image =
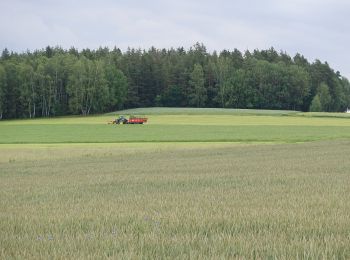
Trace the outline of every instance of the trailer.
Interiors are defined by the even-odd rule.
[[[147,123],[148,118],[140,117],[130,117],[128,121],[127,120],[127,124],[142,124]]]

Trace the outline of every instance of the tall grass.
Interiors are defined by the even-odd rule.
[[[112,258],[123,259],[224,258],[271,258],[348,259],[350,255],[350,210],[349,141],[338,141],[301,144],[267,145],[197,144],[170,144],[74,145],[0,145],[0,259],[93,259]]]

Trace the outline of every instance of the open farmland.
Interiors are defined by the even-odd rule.
[[[101,116],[81,117],[72,117],[49,119],[23,120],[15,120],[0,122],[0,144],[29,143],[89,143],[154,142],[300,142],[346,138],[350,138],[350,116],[346,114],[329,114],[327,118],[321,113],[310,116],[304,113],[276,111],[238,110],[226,109],[224,113],[220,114],[222,109],[182,109],[158,108],[159,114],[156,114],[155,109],[133,110],[122,111],[121,114],[146,114],[149,119],[149,123],[145,125],[107,125],[107,122],[116,117],[116,113]]]
[[[182,258],[306,258],[310,259],[329,258],[350,259],[350,147],[350,118],[341,114],[319,116],[293,112],[262,112],[228,110],[221,114],[214,111],[158,109],[159,113],[154,110],[137,110],[135,114],[148,114],[149,125],[108,125],[107,121],[114,118],[110,115],[48,119],[0,121],[0,259],[60,259],[64,258],[77,259],[123,258],[130,259]],[[125,115],[133,111],[122,111]]]

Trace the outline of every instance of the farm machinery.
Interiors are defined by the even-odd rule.
[[[143,124],[147,122],[148,118],[140,117],[130,116],[128,120],[125,116],[119,116],[119,118],[117,118],[113,121],[109,122],[112,124]]]

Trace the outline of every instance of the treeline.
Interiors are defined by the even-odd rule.
[[[123,52],[119,49],[100,48],[96,50],[84,49],[80,51],[74,48],[67,50],[57,47],[46,47],[46,49],[23,53],[10,53],[7,49],[3,50],[0,60],[0,118],[31,118],[35,117],[98,113],[125,108],[157,106],[246,108],[267,109],[287,109],[307,111],[344,111],[350,104],[350,82],[324,63],[317,60],[311,63],[299,53],[292,57],[285,53],[273,49],[248,51],[242,53],[238,50],[208,53],[204,45],[198,43],[188,50],[183,48],[173,49],[157,49],[152,47],[148,50],[132,49]]]

